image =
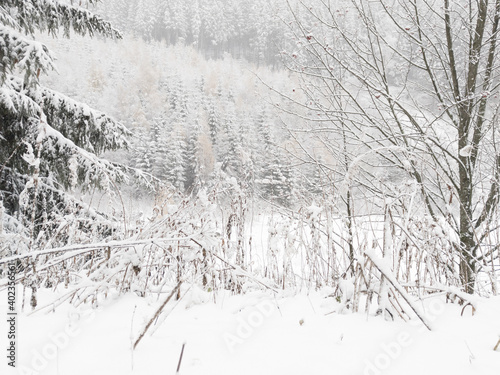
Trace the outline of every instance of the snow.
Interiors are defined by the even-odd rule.
[[[55,68],[53,61],[54,59],[47,47],[42,43],[28,39],[23,35],[10,28],[0,24],[0,51],[2,51],[2,64],[10,70],[15,65],[18,69],[35,72],[40,71],[47,72]],[[26,83],[32,81],[37,81],[39,74],[32,78],[27,72],[25,78]]]
[[[465,157],[470,157],[474,148],[472,145],[467,145],[460,149],[459,152],[460,156]]]
[[[488,145],[457,147],[456,127],[444,118],[460,106],[445,91],[437,100],[420,85],[408,90],[405,42],[399,54],[392,54],[400,40],[394,26],[380,29],[384,45],[372,56],[361,24],[356,19],[356,6],[338,12],[329,28],[344,25],[340,35],[296,18],[303,38],[278,37],[292,53],[290,71],[267,66],[266,50],[274,29],[262,0],[233,5],[230,0],[211,4],[176,7],[155,15],[170,22],[166,30],[150,29],[169,38],[179,31],[171,23],[196,10],[196,29],[167,43],[127,38],[118,44],[83,37],[47,42],[34,31],[54,36],[59,28],[66,37],[71,29],[82,36],[95,33],[118,38],[120,33],[72,0],[29,0],[25,5],[0,6],[0,53],[2,60],[0,104],[11,118],[23,117],[19,154],[21,160],[19,198],[25,217],[0,214],[0,339],[3,352],[0,374],[173,374],[180,365],[179,374],[499,374],[500,363],[500,319],[500,297],[496,296],[498,258],[487,260],[477,278],[476,296],[467,295],[457,285],[463,284],[458,264],[457,200],[454,187],[456,154],[466,159],[474,154],[489,161]],[[17,370],[7,367],[8,295],[5,289],[5,263],[14,262],[23,269],[17,277],[18,287],[18,323]],[[82,218],[75,208],[48,222],[48,209],[30,214],[37,204],[50,208],[40,191],[62,195],[61,205],[76,199],[62,188],[74,188],[88,205],[77,205],[94,216]],[[139,200],[119,181],[130,182],[130,172],[151,186],[158,180],[147,172],[170,181],[177,189],[190,191],[190,198],[167,192],[141,191]],[[308,121],[324,125],[329,118],[342,120],[343,153],[336,153],[337,141],[309,129]],[[201,181],[211,182],[197,194],[186,187],[181,161],[190,141],[188,160]],[[442,191],[434,206],[447,215],[424,216],[417,194],[426,189]],[[476,204],[485,200],[496,173],[478,167]],[[496,246],[499,231],[486,232],[498,217],[491,216],[475,231],[483,246]],[[144,14],[153,17],[153,9],[142,0],[126,10],[137,33]],[[60,74],[46,77],[58,91],[39,86],[40,74],[56,73],[51,45],[64,50]],[[375,165],[386,158],[400,161],[410,175],[431,165],[416,182],[390,172],[396,164]],[[252,184],[270,190],[261,203],[239,177],[252,177]],[[120,25],[131,25],[115,11],[124,1],[109,1],[106,9]],[[112,235],[98,233],[100,209],[106,209]],[[238,57],[228,54],[226,45],[236,44],[231,33],[254,46],[239,45]],[[142,139],[132,144],[133,153],[100,154],[129,145],[126,135]],[[90,192],[81,187],[97,183],[109,196],[109,203]],[[482,100],[471,94],[465,99],[480,105],[492,94],[483,83]],[[110,160],[137,158],[137,171]],[[305,164],[293,176],[288,152]],[[329,94],[345,92],[347,102],[339,108]],[[333,38],[352,51],[335,51],[325,43]],[[243,51],[258,52],[257,66],[245,60]],[[379,71],[377,58],[387,51],[393,55]],[[273,204],[282,194],[291,200],[285,208]],[[319,170],[307,183],[295,178]],[[323,88],[306,77],[327,78]],[[331,64],[348,69],[345,80],[335,69]],[[354,199],[346,215],[342,197]],[[13,168],[16,148],[3,167]],[[321,21],[321,13],[311,7],[307,13]],[[95,106],[120,118],[122,123],[96,110]],[[284,108],[280,116],[266,113],[274,107]],[[375,177],[372,186],[358,186],[368,177]],[[30,299],[38,301],[38,311],[30,311]],[[303,130],[316,140],[303,143]],[[383,25],[387,18],[376,16],[374,25]],[[127,214],[121,189],[131,204]],[[202,50],[217,52],[211,61]],[[202,47],[208,39],[218,48]],[[59,172],[68,177],[68,183],[56,177]],[[206,24],[206,15],[214,13],[215,19]],[[484,124],[492,121],[487,107]],[[287,194],[276,193],[288,184]],[[36,171],[26,177],[24,169]],[[182,45],[191,38],[193,46]]]
[[[131,349],[132,343],[167,295],[140,298],[134,295],[110,296],[94,309],[85,304],[77,308],[64,304],[54,312],[29,314],[21,312],[18,324],[19,332],[18,348],[20,372],[2,368],[1,374],[70,374],[74,375],[103,374],[175,374],[182,345],[186,343],[184,354],[179,374],[317,374],[459,374],[497,374],[500,367],[500,352],[492,351],[500,332],[500,298],[481,299],[474,317],[468,309],[461,318],[461,306],[444,303],[439,297],[427,299],[424,307],[433,320],[435,331],[429,332],[417,322],[410,323],[386,321],[382,318],[360,314],[334,314],[339,305],[325,290],[317,292],[275,295],[268,292],[256,292],[234,296],[221,292],[216,294],[187,286],[182,289],[181,301],[170,301],[160,317],[164,319],[163,324],[154,326],[154,335],[147,333],[133,353]],[[41,290],[38,297],[45,302],[54,297],[51,291]],[[0,292],[0,311],[6,311],[6,292]],[[1,321],[0,332],[6,332],[6,322]]]
[[[37,159],[33,153],[33,149],[32,145],[26,142],[25,143],[27,150],[26,152],[22,157],[29,165],[35,167],[36,169],[39,165],[39,159]]]
[[[313,202],[308,208],[308,212],[310,216],[311,219],[313,219],[317,218],[320,214],[322,212],[323,208],[318,206]]]

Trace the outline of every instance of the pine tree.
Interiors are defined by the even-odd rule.
[[[255,147],[259,149],[255,162],[257,166],[258,175],[256,181],[256,187],[260,192],[264,198],[269,199],[277,203],[285,206],[289,206],[291,202],[293,180],[292,169],[289,162],[285,157],[284,153],[280,151],[272,131],[272,122],[265,108],[258,115],[255,121],[256,133],[255,137],[258,141]]]
[[[217,111],[213,102],[210,102],[209,106],[208,119],[208,124],[210,135],[211,140],[214,147],[217,141],[220,125],[220,120]]]
[[[130,12],[130,16],[132,17],[133,26],[135,33],[141,37],[146,40],[150,40],[152,36],[155,27],[156,17],[156,12],[154,6],[150,0],[138,0],[133,7],[133,12]]]
[[[167,157],[164,163],[167,181],[171,183],[179,192],[184,192],[185,188],[185,179],[186,175],[185,171],[186,159],[186,147],[187,149],[185,138],[182,127],[178,124],[174,124],[168,140],[168,150]]]
[[[189,41],[193,43],[195,46],[199,46],[200,33],[201,29],[202,21],[200,15],[200,7],[198,1],[194,1],[188,2],[189,9],[186,13],[190,15],[190,31],[191,37]]]
[[[263,168],[260,181],[260,188],[264,197],[284,206],[288,206],[290,203],[292,189],[291,176],[291,168],[280,153],[274,147],[268,154],[264,169]]]
[[[155,148],[152,146],[153,144],[150,133],[155,133],[145,131],[140,129],[136,131],[136,140],[131,154],[132,158],[131,163],[134,167],[143,171],[151,174],[153,173],[154,153]]]
[[[195,185],[197,181],[200,181],[201,171],[201,166],[199,160],[199,155],[201,151],[201,147],[199,141],[199,137],[201,130],[198,119],[196,118],[186,143],[186,155],[185,162],[186,164],[184,169],[185,171],[185,187],[188,192],[192,190]]]
[[[255,188],[255,181],[257,170],[257,166],[256,162],[259,155],[259,146],[254,124],[251,114],[247,113],[242,113],[240,116],[240,120],[241,124],[240,129],[241,144],[240,155],[242,170],[241,180],[244,187],[248,192],[253,192]]]
[[[106,37],[119,38],[120,34],[107,22],[82,7],[55,0],[3,0],[0,6],[0,198],[8,215],[20,230],[23,223],[33,238],[43,225],[47,231],[48,222],[69,213],[74,214],[82,211],[82,203],[76,200],[68,191],[78,185],[84,190],[96,186],[107,190],[117,180],[126,178],[125,169],[97,156],[103,152],[127,146],[128,129],[108,116],[39,84],[40,75],[45,74],[54,68],[54,60],[52,54],[44,44],[33,40],[33,33],[40,31],[55,36],[61,33],[68,38],[71,30],[80,35],[90,35],[99,34]],[[96,0],[89,0],[88,3],[95,4]]]
[[[151,164],[151,170],[153,175],[160,180],[165,180],[167,175],[165,164],[169,150],[168,144],[167,143],[169,135],[169,130],[167,127],[168,122],[166,119],[166,115],[164,115],[154,119],[150,132]]]
[[[240,157],[242,146],[241,137],[241,133],[238,128],[239,123],[235,107],[234,96],[230,90],[223,103],[224,107],[224,118],[222,122],[222,128],[217,140],[216,148],[218,161],[222,162],[221,169],[230,175],[240,177],[242,173],[241,157]]]

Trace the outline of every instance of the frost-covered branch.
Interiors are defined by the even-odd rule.
[[[4,7],[14,7],[18,10],[13,18],[19,25],[21,29],[28,33],[33,34],[35,30],[46,31],[55,36],[62,29],[64,35],[69,38],[71,30],[80,35],[91,35],[100,34],[107,37],[116,38],[121,38],[120,32],[113,28],[110,23],[106,22],[102,18],[83,8],[57,0],[4,0]]]
[[[54,61],[53,57],[47,47],[42,43],[28,39],[21,34],[8,27],[4,26],[0,24],[0,85],[7,79],[7,74],[13,72],[15,67],[24,73],[24,85],[28,87],[32,86],[36,84],[41,73],[45,74],[50,70],[55,69]]]

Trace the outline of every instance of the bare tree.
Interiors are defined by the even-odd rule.
[[[477,274],[499,249],[495,247],[484,250],[482,245],[499,224],[495,220],[498,209],[500,174],[500,150],[496,140],[500,136],[498,127],[499,91],[498,29],[500,17],[500,0],[451,1],[447,0],[312,0],[292,5],[288,3],[290,11],[288,47],[283,54],[287,67],[298,74],[301,80],[300,94],[283,94],[302,108],[297,111],[313,126],[306,136],[318,139],[343,162],[331,167],[343,168],[344,180],[351,183],[355,168],[357,189],[368,191],[381,198],[409,179],[418,190],[422,210],[452,243],[454,259],[461,285],[469,293],[473,293]],[[351,186],[344,194],[350,212],[357,204],[351,205],[351,198],[356,199]]]

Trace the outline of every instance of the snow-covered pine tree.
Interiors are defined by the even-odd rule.
[[[239,150],[242,170],[241,179],[245,189],[252,194],[255,187],[255,180],[257,169],[258,150],[259,148],[258,142],[255,131],[254,120],[250,114],[246,115],[242,113],[239,120],[240,124],[239,130],[240,132],[241,146]]]
[[[155,134],[154,130],[150,132],[143,129],[136,129],[136,141],[134,145],[133,149],[130,155],[131,157],[130,163],[136,168],[148,173],[153,174],[154,152],[156,149],[156,144],[152,139],[151,134]]]
[[[223,103],[224,107],[224,117],[221,130],[216,144],[217,158],[222,164],[222,169],[231,176],[241,177],[242,173],[241,158],[240,156],[242,147],[241,137],[241,133],[238,128],[239,120],[236,110],[233,94],[230,89]]]
[[[256,188],[263,197],[285,206],[289,206],[292,202],[293,177],[292,168],[289,161],[286,157],[285,152],[281,150],[275,137],[272,131],[273,123],[266,108],[264,108],[256,117],[254,121],[256,142],[254,147],[258,150],[255,155],[256,173]]]
[[[136,34],[140,36],[146,40],[150,40],[152,36],[155,29],[156,19],[157,17],[156,10],[154,7],[155,4],[149,0],[138,0],[135,4],[134,12],[129,14],[133,19],[133,27]]]
[[[187,3],[189,8],[187,11],[190,16],[190,31],[191,39],[186,42],[192,42],[194,46],[198,46],[199,44],[200,35],[202,23],[202,20],[200,16],[200,9],[199,2],[196,0]]]
[[[160,180],[165,180],[166,178],[165,160],[167,159],[167,155],[169,151],[168,144],[167,145],[169,131],[167,127],[168,125],[167,116],[164,112],[160,117],[154,119],[150,132],[149,142],[149,146],[151,150],[151,170],[153,175]]]
[[[180,192],[184,192],[185,188],[185,181],[186,175],[185,171],[186,161],[186,141],[183,126],[178,123],[173,123],[167,142],[168,148],[168,152],[166,160],[165,159],[164,164],[166,175],[166,180],[170,183]]]
[[[96,186],[107,189],[117,180],[126,178],[122,168],[97,156],[103,152],[126,146],[128,131],[124,126],[106,115],[39,84],[40,75],[54,69],[54,58],[45,45],[34,40],[34,32],[46,32],[54,37],[60,33],[69,38],[71,30],[80,35],[99,35],[117,39],[121,35],[107,22],[80,6],[57,0],[3,0],[0,5],[0,199],[3,203],[8,221],[7,230],[29,229],[26,233],[34,239],[43,224],[45,232],[54,226],[53,220],[69,214],[73,217],[84,211],[95,217],[96,213],[86,208],[67,191],[78,185],[84,189]],[[89,0],[84,3],[94,4],[97,0]],[[42,211],[46,212],[48,217],[43,216]]]
[[[210,138],[212,142],[213,145],[215,145],[217,141],[218,137],[218,134],[220,126],[220,121],[218,113],[216,108],[215,105],[211,99],[209,106],[208,119],[208,125],[210,134]]]
[[[185,188],[188,192],[192,191],[196,184],[196,183],[200,181],[201,175],[201,171],[202,167],[199,161],[199,156],[201,152],[201,146],[199,141],[199,137],[201,132],[201,127],[199,123],[199,119],[195,118],[189,135],[186,142],[186,151],[185,164],[186,164],[184,169],[185,173]]]
[[[286,163],[284,158],[278,150],[272,149],[267,155],[267,161],[261,174],[260,185],[261,192],[264,197],[277,203],[284,206],[289,206],[291,202],[291,192],[292,188],[291,179],[291,167]]]

